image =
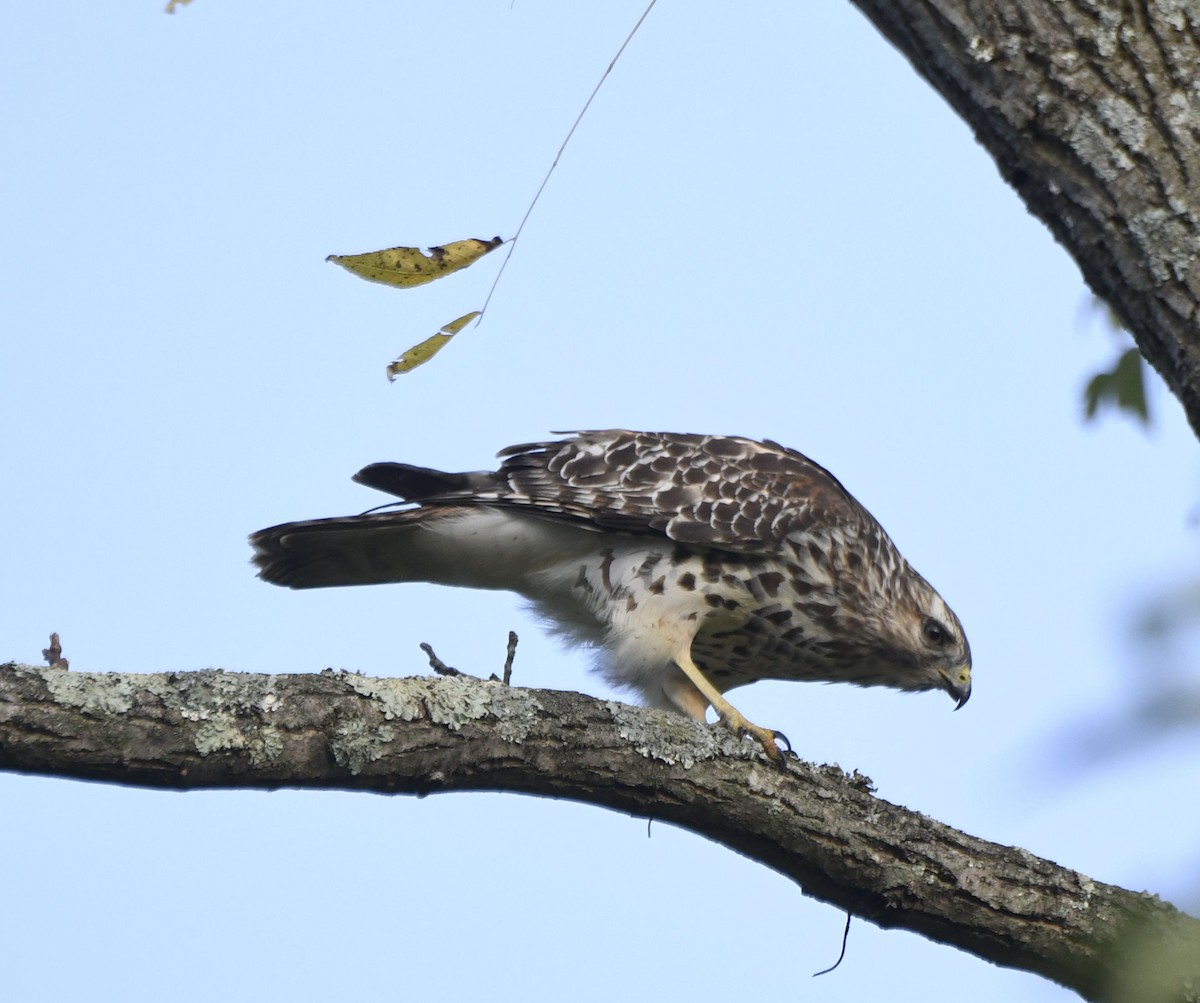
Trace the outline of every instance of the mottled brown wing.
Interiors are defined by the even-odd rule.
[[[495,503],[526,507],[616,531],[663,533],[673,540],[739,551],[753,551],[778,544],[787,534],[802,534],[826,529],[876,526],[872,517],[830,473],[798,452],[774,444],[735,437],[607,430],[578,432],[570,439],[517,445],[502,451]],[[475,495],[483,501],[490,492]]]

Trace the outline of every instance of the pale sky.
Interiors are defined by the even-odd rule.
[[[1146,605],[1196,583],[1200,464],[1179,406],[1156,385],[1149,433],[1120,417],[1082,423],[1081,387],[1121,346],[1093,312],[1076,266],[1005,184],[968,129],[850,5],[659,3],[601,91],[531,218],[482,326],[465,331],[430,365],[389,385],[383,369],[400,351],[483,302],[499,256],[436,285],[403,293],[355,280],[325,256],[513,232],[571,123],[644,5],[465,2],[447,4],[198,1],[168,17],[159,4],[24,4],[9,10],[0,39],[0,123],[5,137],[1,301],[7,583],[0,594],[0,659],[35,661],[55,630],[75,670],[312,672],[330,665],[380,675],[424,674],[423,640],[453,665],[485,675],[501,667],[508,629],[520,634],[514,682],[611,696],[580,652],[563,652],[512,596],[412,585],[291,594],[254,579],[246,534],[282,520],[355,513],[384,500],[349,480],[368,461],[399,460],[454,470],[490,467],[495,450],[557,429],[623,427],[767,436],[804,451],[844,481],[960,615],[974,651],[974,698],[959,714],[944,696],[788,683],[757,684],[732,695],[749,719],[787,732],[801,757],[867,773],[883,796],[983,838],[1020,846],[1092,876],[1200,908],[1199,823],[1187,792],[1200,788],[1200,728],[1131,734],[1126,713],[1174,685],[1197,687],[1197,629],[1150,649],[1133,636]],[[498,794],[411,799],[314,792],[160,793],[0,774],[5,881],[0,936],[6,995],[21,1000],[351,999],[369,994],[492,1000],[730,999],[732,994],[827,1001],[1072,1000],[1070,992],[920,938],[855,922],[842,968],[812,981],[837,956],[844,916],[778,875],[688,833],[589,807]]]

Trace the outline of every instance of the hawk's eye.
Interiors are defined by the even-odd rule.
[[[923,624],[923,634],[926,641],[935,646],[940,647],[944,646],[950,641],[951,637],[949,630],[942,624],[931,618],[926,618]]]

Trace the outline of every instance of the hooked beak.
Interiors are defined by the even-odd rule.
[[[971,694],[971,668],[969,663],[964,665],[952,674],[939,668],[938,671],[944,682],[946,690],[956,701],[956,710],[963,707],[969,699]]]

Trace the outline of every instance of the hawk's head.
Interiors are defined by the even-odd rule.
[[[960,709],[971,696],[971,657],[970,648],[960,621],[938,593],[916,572],[907,566],[898,577],[892,600],[880,626],[887,644],[905,665],[902,681],[894,681],[890,684],[911,690],[946,689]]]

